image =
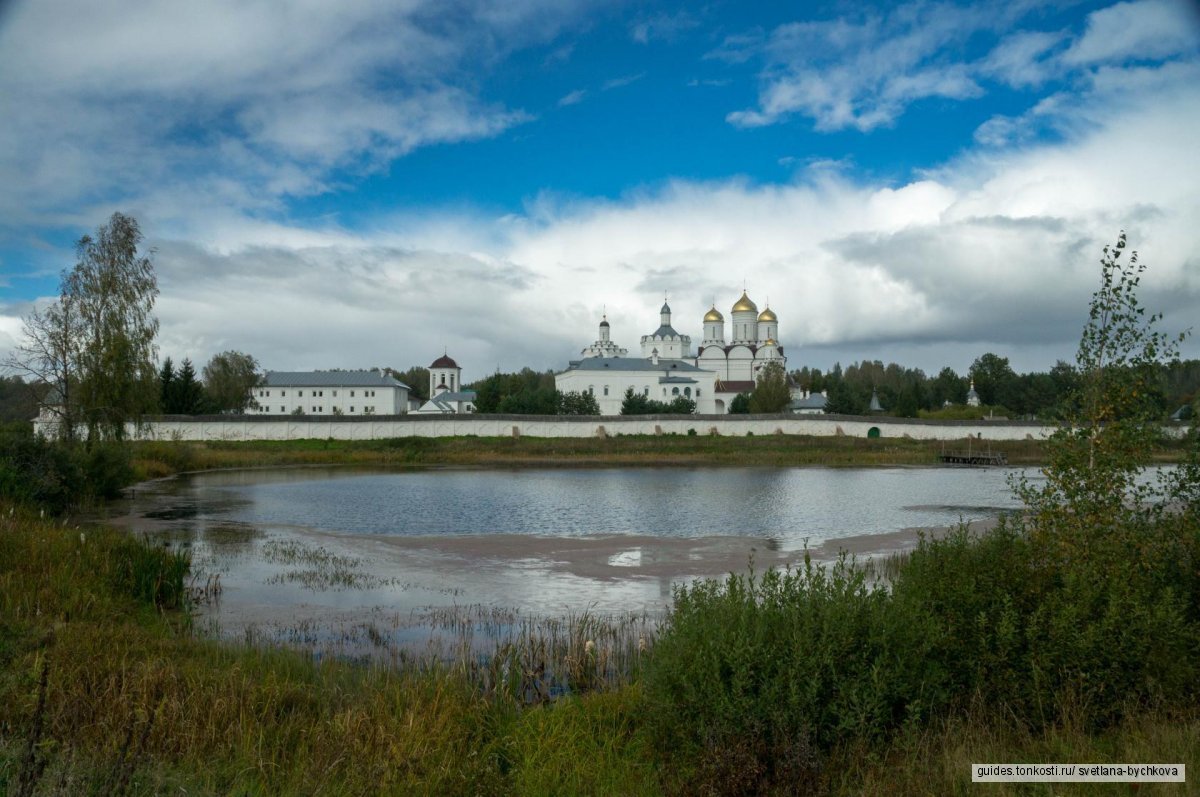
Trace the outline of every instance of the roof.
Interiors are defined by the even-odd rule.
[[[672,376],[664,376],[659,378],[658,381],[660,384],[667,383],[695,384],[697,380],[690,377],[670,375]]]
[[[794,410],[801,409],[825,409],[828,404],[828,398],[820,393],[811,393],[808,397],[795,400],[790,403],[789,407]]]
[[[752,380],[722,380],[717,383],[716,390],[719,393],[748,393],[753,391],[757,384]]]
[[[658,337],[662,338],[677,337],[681,337],[679,333],[670,325],[661,325],[657,330],[648,337]]]
[[[647,359],[637,358],[611,357],[593,357],[577,361],[571,361],[567,370],[592,371],[644,371],[648,372],[675,371],[681,373],[694,373],[706,370],[680,360],[662,359],[656,364]]]
[[[669,314],[671,310],[668,303],[664,302],[664,304],[660,310],[660,313],[664,313]]]
[[[262,383],[264,387],[397,387],[409,389],[409,386],[380,371],[353,370],[348,371],[278,372],[267,372]]]
[[[706,313],[703,319],[704,322],[723,322],[723,316],[714,306]]]
[[[440,368],[444,367],[455,368],[459,367],[455,361],[444,353],[443,355],[435,360],[429,367],[432,368]]]

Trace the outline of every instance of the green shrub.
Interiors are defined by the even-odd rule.
[[[30,424],[11,423],[0,426],[0,498],[16,503],[36,506],[58,514],[74,502],[82,491],[85,480],[83,472],[71,449],[48,442],[34,435]]]
[[[816,779],[826,756],[839,745],[864,745],[881,753],[901,729],[928,727],[982,701],[999,716],[1015,717],[1035,730],[1069,719],[1087,729],[1102,729],[1122,720],[1131,706],[1197,706],[1194,684],[1200,681],[1200,626],[1196,616],[1200,586],[1200,530],[1170,517],[1089,559],[1055,557],[1012,522],[976,538],[962,529],[941,540],[923,540],[887,585],[869,583],[864,569],[843,559],[828,569],[806,562],[803,568],[703,581],[677,589],[672,613],[647,667],[645,685],[651,727],[659,747],[695,789],[731,793],[753,792]]]

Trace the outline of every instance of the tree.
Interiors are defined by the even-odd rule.
[[[558,415],[572,415],[579,416],[600,414],[598,403],[594,395],[586,392],[582,393],[572,391],[567,393],[557,392]]]
[[[262,379],[257,361],[251,355],[231,350],[213,356],[203,370],[204,389],[212,409],[222,413],[243,413],[248,407],[257,409],[259,405],[252,394],[253,388],[260,384]]]
[[[172,359],[168,356],[164,361],[159,373],[160,398],[159,403],[161,412],[169,414],[174,403],[174,394],[177,388],[176,376]]]
[[[60,437],[72,441],[78,425],[86,425],[88,440],[124,438],[126,423],[154,410],[159,401],[155,341],[158,325],[152,309],[159,291],[151,260],[138,252],[143,237],[134,218],[115,212],[106,225],[99,228],[95,236],[85,235],[77,243],[77,262],[72,270],[61,275],[59,298],[54,304],[25,318],[25,340],[18,347],[9,364],[52,385],[55,393],[48,401],[58,416]]]
[[[208,403],[201,384],[197,381],[194,368],[189,358],[184,358],[174,384],[174,389],[171,394],[172,402],[171,407],[164,407],[164,411],[169,414],[192,415],[202,413],[207,409]]]
[[[969,377],[974,380],[976,390],[983,404],[1011,407],[1018,403],[1014,400],[1017,377],[1010,365],[1008,359],[989,352],[976,359],[969,369]]]
[[[55,418],[58,437],[68,443],[75,440],[80,418],[80,411],[76,388],[79,380],[79,366],[78,347],[83,334],[75,299],[64,292],[58,301],[43,310],[35,310],[23,319],[23,338],[4,364],[24,373],[36,381],[49,385],[45,406]]]
[[[1067,404],[1067,424],[1050,437],[1044,483],[1021,479],[1014,486],[1029,508],[1033,529],[1047,547],[1077,558],[1103,554],[1109,543],[1130,544],[1124,536],[1141,534],[1169,512],[1194,528],[1200,508],[1200,436],[1192,429],[1187,462],[1153,481],[1141,478],[1161,437],[1161,413],[1153,389],[1165,360],[1174,360],[1184,336],[1170,337],[1154,328],[1162,314],[1146,315],[1135,294],[1145,268],[1134,251],[1124,265],[1120,261],[1127,244],[1123,231],[1114,246],[1103,248],[1101,287],[1094,293],[1076,357],[1077,384]]]
[[[677,396],[669,403],[650,399],[642,393],[636,393],[631,386],[625,392],[620,415],[677,414],[695,414],[696,405],[694,401],[685,396]]]
[[[731,401],[729,407],[729,414],[750,414],[751,398],[749,393],[738,393]]]
[[[17,374],[10,377],[0,376],[0,423],[11,421],[29,421],[38,414],[38,406],[47,393],[48,385],[39,381],[27,383]]]
[[[409,386],[410,390],[410,397],[424,401],[429,400],[429,370],[422,366],[413,366],[402,372],[391,370],[396,379]]]
[[[791,402],[791,395],[788,387],[786,374],[782,365],[776,362],[771,362],[764,367],[759,374],[756,386],[750,397],[750,412],[755,413],[779,413],[784,411]]]

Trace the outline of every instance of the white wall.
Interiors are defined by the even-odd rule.
[[[364,417],[260,416],[230,416],[166,417],[147,422],[140,431],[130,426],[127,434],[139,439],[195,440],[377,439],[412,436],[431,437],[468,435],[485,436],[585,437],[643,434],[687,434],[690,428],[701,434],[715,433],[725,436],[784,434],[794,435],[867,437],[869,429],[877,426],[882,438],[964,441],[967,436],[983,440],[1043,439],[1053,432],[1055,427],[1013,422],[926,422],[850,416],[756,416],[752,415],[571,417],[448,415],[421,416],[409,415]],[[1188,426],[1171,426],[1164,429],[1167,434],[1180,438],[1188,432]],[[53,423],[36,422],[35,427],[43,435],[53,432]]]

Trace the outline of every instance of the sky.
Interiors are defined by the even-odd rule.
[[[224,349],[249,352],[268,370],[422,366],[448,351],[471,381],[499,369],[561,369],[592,340],[606,311],[614,340],[637,355],[667,296],[676,328],[700,342],[702,316],[713,304],[726,315],[742,292],[776,312],[790,369],[874,359],[962,373],[985,351],[1008,357],[1018,371],[1043,370],[1073,356],[1100,273],[1100,252],[1123,230],[1147,267],[1139,294],[1169,332],[1199,325],[1200,307],[1200,5],[1191,0],[1117,2],[688,3],[569,0],[341,0],[210,0],[186,5],[170,0],[0,0],[0,358],[20,339],[23,316],[56,297],[61,272],[75,264],[74,242],[120,211],[138,219],[158,272],[159,355],[202,363]],[[1200,358],[1194,336],[1182,352]]]

